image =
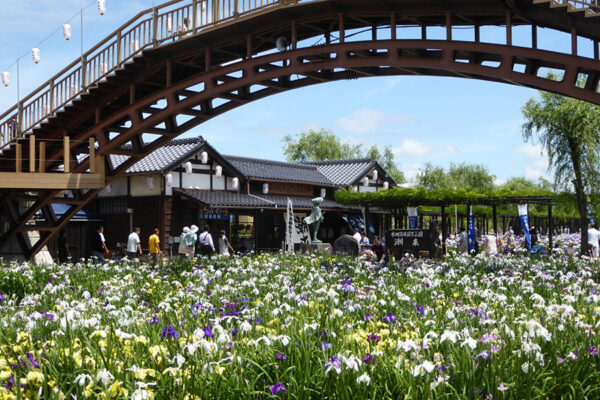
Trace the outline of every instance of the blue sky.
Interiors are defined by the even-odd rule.
[[[345,141],[365,145],[392,146],[400,168],[410,178],[427,162],[447,167],[453,162],[479,163],[485,165],[501,182],[513,176],[525,176],[531,179],[549,176],[546,159],[537,145],[523,142],[521,134],[522,117],[521,108],[528,99],[537,95],[536,91],[518,86],[455,78],[419,77],[381,77],[322,84],[276,95],[247,105],[215,118],[188,132],[184,136],[201,135],[223,153],[244,156],[283,160],[282,139],[287,134],[294,135],[311,128],[330,129]],[[8,88],[0,87],[0,113],[14,105],[17,99],[16,84],[17,77],[15,60],[20,57],[20,95],[26,95],[79,56],[81,47],[79,10],[84,7],[84,48],[88,49],[140,11],[152,6],[152,0],[107,0],[107,14],[98,16],[95,4],[88,0],[21,0],[5,3],[0,18],[0,68],[11,73],[11,84]],[[549,32],[540,34],[540,47],[557,51],[568,51],[569,36]],[[494,28],[482,31],[482,40],[496,42],[503,37],[503,31]],[[70,19],[74,37],[68,42],[62,38],[61,26]],[[515,43],[527,44],[528,38],[521,27],[514,30]],[[31,61],[31,48],[39,45],[42,61],[36,65]],[[588,41],[580,40],[580,54],[591,51]],[[470,31],[456,31],[455,38],[469,38]],[[433,38],[444,31],[432,29],[429,36]]]

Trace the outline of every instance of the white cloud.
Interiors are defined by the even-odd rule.
[[[453,154],[457,154],[459,152],[457,148],[454,145],[450,144],[446,144],[446,149],[448,153]]]
[[[410,139],[405,139],[399,147],[393,148],[394,154],[399,157],[412,157],[423,156],[427,154],[431,151],[431,148],[417,141]]]
[[[494,180],[494,184],[498,186],[505,184],[507,181],[507,179],[501,178],[496,177]]]
[[[516,146],[515,148],[515,152],[523,154],[530,158],[539,158],[546,155],[543,148],[540,144],[535,145],[530,143],[523,143]]]
[[[525,176],[526,178],[534,181],[538,181],[536,180],[541,177],[547,180],[552,180],[552,177],[548,176],[547,169],[541,169],[529,166],[524,167]]]
[[[409,183],[414,183],[414,181],[417,175],[422,168],[424,166],[420,163],[405,163],[401,164],[401,170],[404,174],[406,179]]]
[[[403,118],[392,114],[388,114],[381,111],[367,108],[355,111],[348,117],[339,118],[336,122],[336,126],[343,130],[361,134],[366,134],[375,132],[382,128],[392,125],[396,125],[402,122]]]

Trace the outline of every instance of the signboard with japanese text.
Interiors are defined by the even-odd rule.
[[[304,220],[307,214],[303,213],[293,213],[291,220],[289,217],[287,211],[284,215],[287,226],[294,229],[291,232],[291,238],[290,238],[292,245],[296,243],[311,243],[309,227]]]
[[[228,221],[230,220],[230,216],[227,209],[215,208],[199,208],[199,220],[219,220]]]
[[[429,230],[407,229],[400,229],[396,230],[388,230],[386,236],[386,246],[395,253],[401,256],[408,252],[418,256],[420,251],[428,251],[433,247],[433,242]]]

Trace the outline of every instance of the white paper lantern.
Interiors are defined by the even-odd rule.
[[[34,63],[37,64],[39,63],[40,59],[40,49],[36,47],[32,49],[32,58]]]
[[[173,21],[171,17],[168,17],[166,20],[166,29],[168,34],[170,35],[173,31]]]
[[[190,175],[192,174],[192,163],[189,161],[184,164],[185,168],[187,174]]]
[[[151,190],[154,188],[154,182],[153,177],[147,177],[147,187],[150,191]]]
[[[107,63],[100,63],[98,67],[99,69],[99,75],[101,76],[107,73],[108,73],[108,67]]]
[[[104,15],[106,11],[106,0],[97,0],[97,5],[98,11],[100,15]]]
[[[170,173],[166,175],[166,185],[168,186],[172,186],[173,177],[174,176]]]
[[[62,28],[63,36],[65,40],[70,40],[72,36],[72,30],[71,25],[67,23],[68,24],[64,24]]]
[[[219,165],[217,165],[215,169],[215,173],[216,177],[219,177],[219,179],[222,175],[222,167]]]
[[[372,174],[373,180],[377,181],[378,177],[378,171],[376,170],[374,170]]]
[[[385,190],[389,189],[389,181],[388,183],[387,181],[383,183],[383,187]]]
[[[207,164],[208,162],[208,153],[206,151],[202,151],[200,156],[202,164]]]
[[[9,86],[10,82],[10,74],[8,71],[4,71],[3,73],[2,71],[2,82],[5,87]]]
[[[266,195],[269,193],[269,185],[268,183],[264,183],[262,189],[262,193]]]
[[[234,190],[238,190],[239,186],[239,178],[235,177],[232,180],[232,187]]]
[[[131,47],[132,53],[136,53],[140,50],[141,46],[140,45],[140,41],[138,40],[132,40],[131,43]]]
[[[106,193],[111,193],[112,191],[112,184],[109,184],[105,187]]]
[[[320,193],[320,197],[325,198],[326,196],[326,190],[325,188],[321,188]]]
[[[366,187],[370,186],[369,185],[369,178],[366,176],[365,176],[362,181],[363,185]]]

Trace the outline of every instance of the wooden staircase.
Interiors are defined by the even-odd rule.
[[[578,14],[582,15],[587,18],[591,18],[600,16],[600,1],[596,0],[533,0],[533,5],[540,4],[549,4],[550,8],[560,8],[564,9],[568,13]]]

